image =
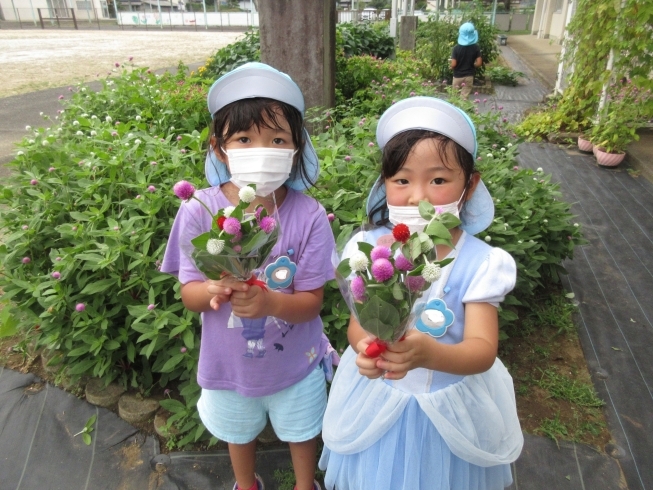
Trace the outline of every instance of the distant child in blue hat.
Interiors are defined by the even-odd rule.
[[[353,317],[348,328],[349,348],[345,351],[330,390],[323,431],[324,448],[319,465],[326,470],[325,488],[341,490],[500,490],[512,484],[510,465],[520,454],[523,442],[511,376],[496,355],[499,336],[497,307],[516,284],[516,261],[505,251],[473,236],[493,223],[494,203],[475,166],[477,143],[474,125],[465,113],[448,102],[432,97],[413,97],[393,104],[380,118],[376,132],[378,145],[383,151],[380,175],[367,200],[367,215],[378,228],[353,237],[343,250],[343,258],[352,256],[361,240],[379,248],[390,246],[395,231],[408,228],[410,232],[423,231],[429,222],[419,214],[419,202],[428,201],[438,211],[460,217],[461,225],[451,230],[454,248],[438,243],[437,257],[455,259],[442,268],[439,275],[414,306],[419,319],[400,341],[390,344],[379,358],[365,354],[373,339]],[[415,266],[404,257],[403,271]]]
[[[215,437],[227,442],[236,480],[233,490],[262,490],[265,484],[255,470],[256,439],[269,419],[279,439],[289,443],[298,490],[320,489],[319,484],[314,480],[317,445],[327,398],[325,372],[331,372],[326,364],[334,355],[325,336],[320,316],[325,282],[334,278],[331,258],[335,245],[325,210],[317,201],[301,192],[315,184],[319,174],[319,161],[304,126],[304,98],[298,86],[289,76],[263,63],[248,63],[220,77],[208,92],[208,107],[212,117],[210,145],[205,164],[205,172],[211,187],[194,193],[215,214],[239,203],[239,189],[256,183],[256,196],[248,210],[262,204],[270,213],[277,207],[281,233],[259,278],[266,281],[266,287],[238,282],[229,275],[220,280],[207,280],[184,251],[189,249],[191,239],[212,228],[212,216],[194,199],[183,202],[173,224],[161,270],[176,275],[181,283],[181,295],[184,307],[201,314],[202,326],[197,383],[203,388],[197,406],[202,422]]]
[[[478,33],[473,24],[469,22],[460,25],[459,31],[458,44],[454,47],[450,62],[450,66],[453,70],[453,87],[461,91],[461,96],[466,99],[471,92],[473,85],[475,70],[482,65],[482,59],[480,49],[478,45]]]

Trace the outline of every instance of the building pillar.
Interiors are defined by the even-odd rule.
[[[276,0],[259,2],[259,13],[261,61],[270,65],[288,74],[299,86],[303,92],[307,108],[316,107],[332,107],[335,103],[335,39],[336,7],[334,1],[314,0]]]

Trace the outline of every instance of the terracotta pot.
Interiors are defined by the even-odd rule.
[[[578,147],[579,150],[583,152],[592,152],[593,150],[594,145],[588,140],[583,137],[584,136],[579,136],[577,141]]]
[[[625,151],[624,153],[608,153],[600,149],[596,149],[595,154],[597,162],[600,166],[613,167],[619,165],[624,159],[626,155]]]

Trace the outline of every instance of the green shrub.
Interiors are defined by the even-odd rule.
[[[525,75],[521,72],[512,70],[508,68],[501,66],[494,66],[487,69],[487,75],[493,83],[501,85],[518,86],[518,77],[524,77]]]
[[[340,52],[341,48],[345,56],[369,55],[380,59],[390,58],[394,53],[394,39],[389,34],[388,22],[375,22],[373,23],[358,23],[354,24],[350,23],[337,24],[336,29],[336,51]]]
[[[213,81],[226,73],[239,66],[248,62],[260,61],[260,34],[258,30],[251,30],[246,32],[244,38],[218,50],[215,55],[208,59],[204,66],[199,68],[199,74],[206,79]]]

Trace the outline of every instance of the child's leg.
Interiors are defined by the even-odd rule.
[[[256,438],[248,444],[235,444],[229,443],[228,445],[231,462],[238,487],[244,489],[250,489],[255,483],[255,466]]]
[[[306,441],[297,443],[289,443],[293,467],[296,480],[296,490],[312,490],[315,476],[316,466],[317,438]]]

